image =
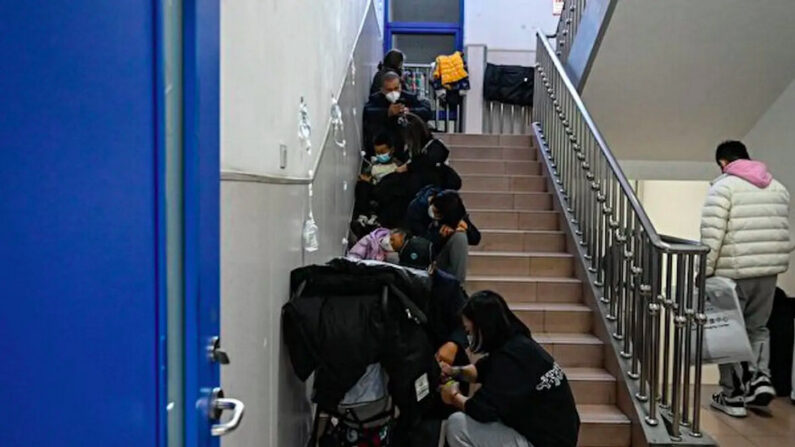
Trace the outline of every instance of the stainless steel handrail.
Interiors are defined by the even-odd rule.
[[[556,54],[563,61],[567,60],[583,16],[586,0],[565,0],[555,35],[557,49]]]
[[[705,296],[695,290],[704,290],[707,247],[697,242],[658,234],[614,156],[602,136],[547,38],[537,31],[536,70],[533,113],[535,130],[564,208],[584,258],[590,281],[601,290],[601,310],[609,323],[631,388],[637,401],[645,410],[644,421],[650,426],[658,426],[660,415],[667,419],[671,444],[683,441],[682,427],[690,427],[687,435],[691,439],[701,437],[700,422],[701,385]],[[691,366],[695,367],[694,379],[691,384]]]

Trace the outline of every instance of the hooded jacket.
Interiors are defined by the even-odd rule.
[[[349,251],[347,257],[356,260],[370,260],[385,261],[389,253],[381,247],[380,243],[383,238],[390,236],[390,230],[386,228],[378,228],[373,231],[358,241]]]
[[[785,187],[774,179],[762,162],[748,160],[737,160],[724,167],[724,174],[713,181],[702,211],[701,228],[701,241],[711,249],[707,257],[706,275],[739,279],[775,275],[785,272],[789,266],[789,257],[792,250],[789,228],[789,194]]]

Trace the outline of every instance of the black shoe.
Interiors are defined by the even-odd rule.
[[[746,385],[745,404],[749,407],[762,408],[767,407],[777,394],[769,378],[763,375],[761,375],[754,378]]]
[[[721,411],[733,417],[747,417],[747,411],[745,406],[744,397],[741,395],[733,397],[729,397],[721,392],[712,395],[711,407]]]

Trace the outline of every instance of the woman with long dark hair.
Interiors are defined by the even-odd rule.
[[[380,91],[382,86],[383,78],[384,74],[388,72],[393,72],[401,76],[401,83],[404,88],[406,87],[405,82],[402,78],[403,74],[403,67],[405,56],[399,49],[392,49],[386,53],[382,62],[378,63],[378,70],[374,76],[371,86],[370,93],[371,95]]]
[[[411,161],[407,166],[407,170],[411,175],[411,191],[414,195],[423,187],[429,185],[437,186],[443,189],[450,189],[457,190],[461,188],[461,179],[455,171],[446,164],[450,151],[444,143],[435,137],[424,120],[415,114],[410,113],[406,115],[406,124],[402,133],[403,141],[399,143],[404,146],[405,156]]]
[[[565,374],[550,355],[532,337],[530,331],[510,310],[502,297],[493,291],[482,291],[472,295],[462,310],[462,320],[470,339],[470,350],[483,356],[477,363],[462,367],[452,367],[442,363],[443,381],[449,381],[441,388],[442,400],[460,411],[449,417],[446,432],[447,443],[452,447],[576,447],[580,422],[571,390]],[[470,398],[462,394],[458,385],[460,381],[481,383],[482,387]]]

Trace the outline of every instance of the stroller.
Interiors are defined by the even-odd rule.
[[[393,445],[407,445],[404,440],[435,402],[440,372],[434,357],[434,349],[424,328],[427,318],[422,311],[430,295],[430,279],[420,272],[374,261],[355,261],[339,258],[326,264],[296,268],[291,274],[291,298],[282,308],[282,329],[292,365],[297,376],[304,382],[314,373],[312,400],[316,405],[312,432],[308,447],[379,447]]]
[[[395,408],[386,389],[388,379],[381,365],[377,363],[368,366],[366,372],[335,409],[325,409],[318,407],[315,413],[309,445],[314,445],[316,441],[320,447],[387,447],[391,445],[391,433],[394,427]]]

